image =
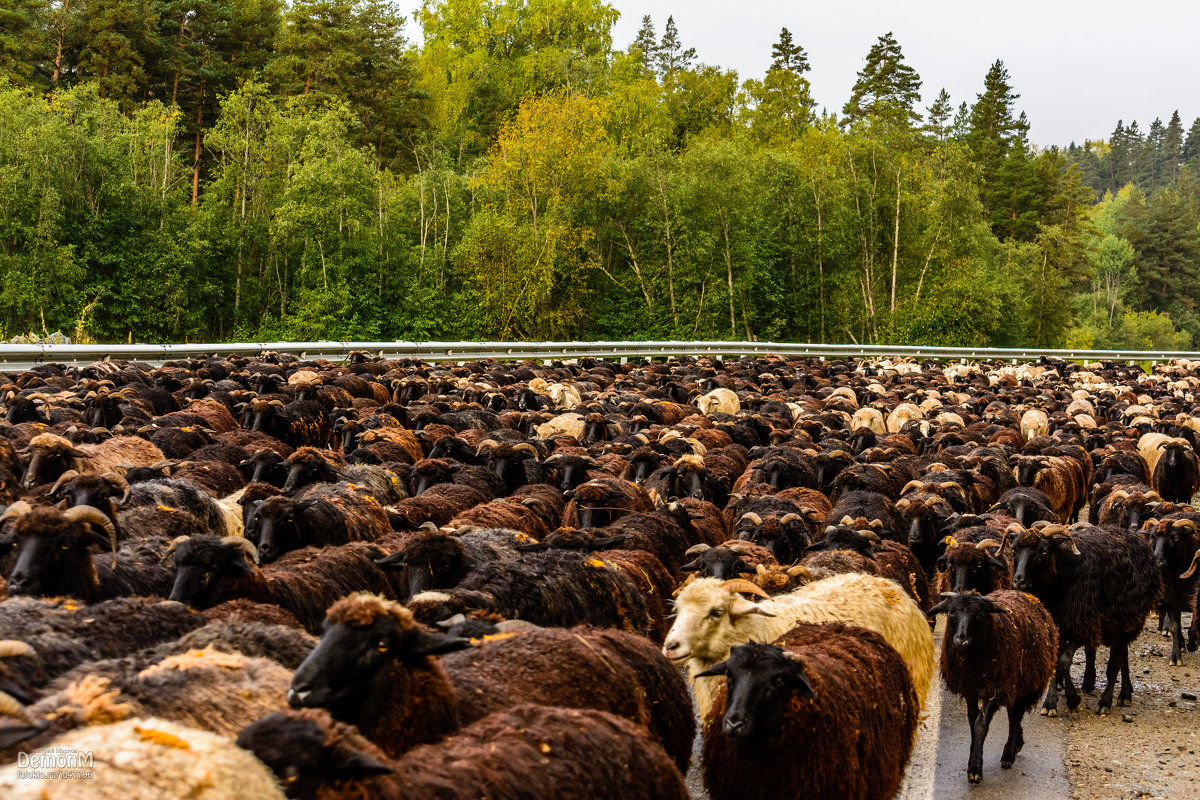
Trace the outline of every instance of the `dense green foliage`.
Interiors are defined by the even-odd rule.
[[[1200,226],[1200,122],[1118,126],[1111,139],[1063,149],[1034,147],[1003,62],[989,68],[976,97],[957,106],[943,90],[924,115],[918,106],[921,82],[890,33],[873,45],[840,117],[815,113],[806,51],[786,28],[772,47],[769,72],[752,80],[701,62],[671,18],[660,35],[648,17],[628,50],[616,50],[610,34],[618,12],[602,0],[426,0],[416,13],[424,41],[413,45],[385,0],[20,0],[0,10],[0,334],[54,329],[100,340],[727,338],[981,345],[1192,346],[1200,336]]]

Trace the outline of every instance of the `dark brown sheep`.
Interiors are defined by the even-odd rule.
[[[800,796],[818,798],[852,797],[864,800],[890,800],[898,792],[915,738],[919,707],[908,668],[896,651],[877,633],[841,623],[817,624],[799,623],[773,644],[755,643],[733,647],[729,659],[700,674],[726,676],[726,683],[718,689],[712,713],[703,723],[703,776],[712,800],[790,800]]]
[[[947,689],[966,700],[971,743],[967,769],[969,783],[980,783],[983,771],[982,750],[992,717],[1000,707],[1008,708],[1009,732],[1000,763],[1002,768],[1010,769],[1023,745],[1022,718],[1034,705],[1053,676],[1058,652],[1058,636],[1054,621],[1044,605],[1031,595],[1011,590],[1003,590],[985,595],[972,592],[952,594],[931,609],[929,614],[948,613],[941,655],[941,673]]]

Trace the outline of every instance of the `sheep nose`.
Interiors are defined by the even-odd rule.
[[[952,638],[954,646],[958,648],[968,648],[972,642],[971,638],[967,636],[956,636]]]
[[[679,649],[679,642],[674,640],[667,640],[663,646],[663,654],[669,657]]]
[[[723,726],[726,736],[730,738],[739,738],[743,737],[749,732],[748,721],[744,718],[726,715]]]
[[[1027,589],[1029,585],[1028,579],[1024,576],[1015,576],[1013,580],[1014,588],[1021,590]]]
[[[290,689],[287,694],[287,698],[290,705],[295,708],[303,707],[306,699],[311,694],[311,690],[302,690]]]

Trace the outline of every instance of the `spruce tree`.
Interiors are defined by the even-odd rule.
[[[921,80],[913,68],[905,64],[901,48],[890,31],[878,39],[868,53],[864,67],[859,73],[850,98],[843,110],[846,123],[853,124],[869,117],[887,117],[902,121],[906,124],[914,124],[921,118],[914,108],[920,97]]]
[[[942,87],[933,105],[928,108],[927,122],[925,129],[932,137],[939,141],[944,141],[949,135],[951,128],[952,107],[949,93]]]
[[[643,15],[641,26],[632,44],[632,48],[639,50],[641,63],[645,69],[653,71],[655,63],[658,47],[653,23],[650,15]]]
[[[689,69],[696,56],[695,48],[683,48],[673,16],[669,16],[665,26],[664,33],[656,54],[659,71],[664,78],[679,71]]]
[[[1164,133],[1162,148],[1163,175],[1162,179],[1173,183],[1178,177],[1179,171],[1183,158],[1183,130],[1180,116],[1178,110],[1175,110],[1172,115]]]
[[[1182,161],[1191,169],[1193,173],[1200,173],[1200,117],[1197,117],[1192,124],[1186,137],[1183,148]]]
[[[782,27],[780,34],[779,41],[772,46],[772,68],[786,70],[799,74],[809,71],[810,67],[807,55],[803,47],[794,43],[792,35],[788,28]]]

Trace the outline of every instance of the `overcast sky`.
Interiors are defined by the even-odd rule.
[[[944,86],[955,104],[974,101],[989,65],[997,58],[1003,60],[1031,125],[1030,139],[1039,146],[1109,137],[1118,119],[1137,120],[1143,133],[1156,116],[1167,122],[1173,110],[1179,109],[1185,130],[1200,113],[1198,50],[1200,3],[1196,0],[1017,0],[985,4],[964,0],[838,0],[823,3],[746,0],[610,0],[622,14],[614,31],[614,46],[622,50],[632,42],[644,14],[651,14],[659,37],[668,16],[673,14],[685,46],[695,47],[699,61],[737,70],[740,78],[761,77],[770,62],[770,48],[784,25],[807,51],[812,68],[808,76],[817,105],[840,113],[869,49],[878,36],[892,30],[908,62],[923,79],[922,112]],[[400,7],[416,7],[416,2],[400,2]]]

